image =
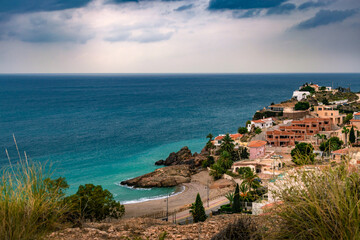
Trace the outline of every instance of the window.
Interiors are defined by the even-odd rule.
[[[322,111],[322,108],[318,108],[319,111]]]

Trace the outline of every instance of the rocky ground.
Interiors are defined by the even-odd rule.
[[[240,215],[234,214],[232,215],[222,215],[209,218],[206,222],[184,225],[178,225],[158,220],[146,218],[138,218],[126,219],[110,223],[87,223],[81,228],[70,228],[53,233],[47,238],[54,240],[85,240],[92,239],[97,240],[108,239],[138,239],[136,240],[145,239],[159,239],[160,235],[166,232],[166,239],[187,240],[199,239],[199,235],[201,240],[211,239],[216,234],[223,229],[230,223],[234,222]]]

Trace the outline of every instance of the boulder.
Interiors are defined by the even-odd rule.
[[[165,161],[163,160],[159,160],[155,162],[156,167],[157,166],[164,165]]]
[[[130,180],[122,181],[121,184],[138,188],[166,187],[171,187],[176,186],[183,183],[187,183],[191,181],[191,175],[192,173],[189,165],[178,165],[174,166],[170,166],[158,169],[153,172],[131,179]]]

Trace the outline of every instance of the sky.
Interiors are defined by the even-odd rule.
[[[249,73],[360,72],[360,0],[10,0],[0,0],[0,73]]]

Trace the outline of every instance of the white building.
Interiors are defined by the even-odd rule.
[[[252,120],[251,123],[247,125],[247,128],[250,133],[251,130],[253,125],[255,128],[259,128],[262,129],[272,127],[275,121],[275,119],[273,118],[263,118],[265,119],[256,120]]]
[[[297,90],[293,92],[293,96],[291,97],[298,99],[296,100],[300,101],[307,98],[307,96],[310,96],[311,94],[310,92],[306,91],[301,91]]]

